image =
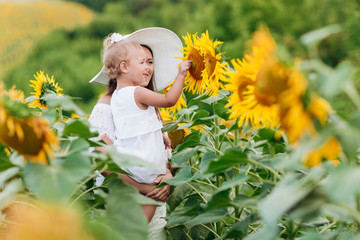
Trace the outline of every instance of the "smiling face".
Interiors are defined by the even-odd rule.
[[[149,83],[152,76],[153,69],[149,66],[147,59],[147,56],[145,52],[141,46],[139,44],[139,47],[131,47],[128,52],[128,61],[126,61],[127,71],[127,79],[131,81],[132,82],[134,86],[139,86],[146,87]]]
[[[154,67],[153,55],[152,54],[148,47],[142,46],[143,49],[146,55],[146,62],[149,68],[149,79],[150,77],[149,82],[150,82],[153,75]]]

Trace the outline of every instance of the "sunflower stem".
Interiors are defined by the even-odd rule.
[[[60,107],[58,107],[57,110],[59,117],[59,121],[62,122],[63,122],[64,118],[63,120],[62,108]]]
[[[187,185],[193,189],[199,196],[204,202],[205,203],[207,204],[208,202],[200,192],[193,186],[189,183],[186,183],[186,185]]]
[[[87,178],[78,185],[70,195],[69,199],[71,199],[74,194],[79,190],[80,190],[82,186],[83,186],[89,181],[98,175],[97,174],[95,171],[94,173]],[[106,164],[99,172],[101,173],[106,170],[107,166]]]
[[[318,232],[321,234],[325,232],[337,224],[337,221],[336,220],[332,220],[334,221],[332,222]]]
[[[70,205],[72,206],[73,205],[83,196],[87,193],[98,188],[101,188],[101,186],[95,186],[93,187],[88,189],[80,194],[77,198],[72,201]]]
[[[215,149],[217,149],[220,153],[220,147],[219,143],[220,143],[219,139],[220,125],[220,118],[218,117],[217,116],[214,120],[214,134],[215,138],[214,145]],[[216,230],[217,234],[221,236],[223,226],[222,222],[217,222],[216,225]],[[222,184],[223,180],[221,176],[219,175],[217,175],[216,178],[216,186],[219,188]]]
[[[239,134],[238,129],[235,129],[234,132],[234,145],[237,146],[239,142]]]
[[[218,238],[220,237],[215,231],[204,224],[201,224],[201,226],[202,226],[211,232]]]
[[[238,144],[238,135],[239,137],[238,131],[236,128],[234,131],[234,145],[237,146]],[[240,207],[235,207],[235,217],[241,218],[240,217]],[[235,196],[241,195],[240,194],[240,185],[236,185],[235,188]],[[238,164],[234,170],[234,173],[236,177],[239,173],[240,165]]]

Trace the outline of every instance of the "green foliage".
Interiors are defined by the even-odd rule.
[[[343,60],[348,59],[357,65],[360,61],[360,55],[357,49],[359,39],[354,36],[359,30],[358,20],[360,15],[359,3],[354,0],[341,1],[337,0],[315,1],[306,0],[296,1],[271,0],[237,1],[225,0],[221,1],[189,0],[182,1],[166,0],[89,1],[78,1],[98,11],[97,17],[88,26],[79,28],[71,31],[59,30],[53,32],[39,42],[26,61],[8,72],[3,78],[8,87],[14,84],[28,94],[30,90],[27,82],[23,79],[32,79],[35,72],[41,70],[55,76],[60,85],[64,89],[64,93],[79,98],[78,103],[86,112],[90,112],[98,97],[105,89],[99,86],[87,84],[88,82],[101,68],[100,54],[102,46],[102,40],[111,32],[129,33],[141,28],[155,26],[166,27],[176,32],[179,36],[197,32],[201,33],[208,29],[213,38],[224,42],[222,49],[225,60],[229,61],[233,58],[241,58],[252,33],[261,26],[267,26],[276,40],[284,45],[293,54],[301,58],[308,58],[306,49],[297,41],[303,34],[330,24],[340,24],[342,31],[321,41],[319,55],[324,62],[334,66]],[[334,101],[334,105],[337,110],[351,112],[342,101]]]
[[[89,223],[95,239],[145,239],[147,226],[139,205],[147,201],[132,188],[125,185],[113,175],[109,175],[101,186],[94,186],[95,169],[122,172],[121,168],[131,165],[147,165],[138,159],[119,154],[114,148],[89,140],[93,135],[86,119],[70,119],[64,122],[57,109],[83,116],[91,110],[102,88],[98,86],[92,86],[87,83],[101,69],[100,54],[103,38],[110,32],[128,33],[143,27],[158,26],[168,27],[180,35],[208,30],[214,38],[225,42],[222,47],[227,58],[241,58],[253,31],[262,26],[268,26],[275,39],[282,44],[284,57],[292,55],[306,59],[301,66],[312,88],[333,103],[337,111],[331,115],[330,124],[319,131],[319,135],[311,139],[306,139],[295,148],[288,145],[286,137],[276,138],[276,131],[269,129],[250,129],[233,122],[228,128],[220,122],[230,120],[226,107],[230,92],[224,91],[217,97],[198,96],[186,92],[187,107],[179,112],[181,118],[165,125],[165,130],[173,129],[179,123],[185,123],[177,129],[199,127],[203,130],[193,130],[174,151],[171,161],[177,170],[175,177],[164,183],[175,186],[168,204],[168,239],[341,239],[359,239],[360,228],[359,185],[360,98],[355,86],[359,75],[356,68],[360,62],[358,46],[359,40],[353,36],[358,32],[359,4],[356,0],[296,1],[269,0],[237,1],[173,0],[129,1],[107,3],[103,12],[88,26],[71,31],[57,30],[41,40],[26,62],[8,73],[6,79],[29,92],[27,79],[31,79],[35,71],[42,70],[54,76],[66,95],[62,97],[50,95],[44,96],[51,109],[42,112],[43,116],[49,119],[61,140],[61,149],[48,165],[22,162],[22,158],[15,152],[7,156],[4,146],[0,146],[0,208],[4,209],[18,192],[28,191],[42,201],[80,203],[84,209],[90,209]],[[341,163],[337,168],[328,162],[311,169],[304,167],[301,162],[304,156],[332,135],[336,136],[342,147]],[[108,154],[88,152],[89,146],[105,146]]]
[[[101,12],[106,5],[107,4],[111,2],[115,2],[119,0],[64,0],[66,1],[77,2],[82,4],[98,12]]]
[[[0,215],[5,218],[4,212],[18,195],[28,195],[34,200],[39,201],[43,204],[56,205],[69,207],[80,206],[84,214],[87,231],[96,239],[146,239],[147,233],[147,223],[141,208],[141,204],[157,204],[156,202],[139,194],[136,189],[123,183],[115,173],[109,175],[101,185],[95,185],[95,179],[98,175],[95,170],[103,171],[107,169],[122,173],[121,167],[144,166],[149,166],[149,164],[136,158],[119,154],[112,146],[106,146],[98,141],[90,139],[98,134],[91,131],[87,119],[79,118],[68,118],[63,116],[63,110],[71,113],[84,114],[82,110],[75,104],[69,96],[57,96],[53,94],[44,95],[49,109],[36,109],[36,114],[49,119],[60,140],[60,149],[56,152],[54,157],[47,156],[47,163],[37,163],[28,161],[15,151],[1,144],[0,155]],[[107,148],[107,155],[100,152],[89,152],[89,146],[103,146]],[[11,151],[6,154],[5,149]],[[32,206],[29,201],[28,205]]]

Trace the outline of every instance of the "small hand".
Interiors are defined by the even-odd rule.
[[[156,188],[146,195],[146,196],[151,198],[157,201],[166,202],[169,198],[171,187],[170,185],[167,185],[160,188]],[[158,185],[173,177],[171,173],[169,172],[165,173],[167,174],[159,175],[154,181],[154,183]]]
[[[179,67],[179,74],[185,76],[187,75],[187,69],[188,71],[191,67],[191,65],[192,61],[190,60],[186,60],[182,62]]]

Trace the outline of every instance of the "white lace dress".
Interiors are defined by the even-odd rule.
[[[89,118],[89,122],[94,130],[98,131],[99,135],[100,136],[96,138],[99,139],[104,136],[106,136],[114,142],[116,140],[115,133],[115,127],[111,111],[111,108],[109,104],[101,103],[97,103],[93,109]],[[163,205],[157,207],[154,215],[148,226],[149,226],[149,231],[148,240],[166,240],[166,234],[165,230],[166,220],[165,221],[166,214],[166,203],[161,204]],[[97,182],[102,182],[100,178]]]

